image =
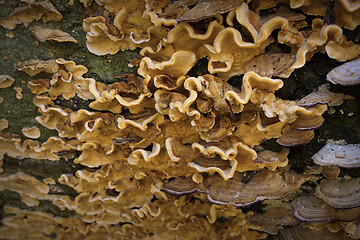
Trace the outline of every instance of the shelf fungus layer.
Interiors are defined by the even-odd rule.
[[[285,229],[281,231],[282,235],[283,235],[284,239],[288,240],[292,239],[299,240],[311,239],[328,240],[334,240],[347,239],[344,231],[332,232],[326,229],[318,230],[311,229],[299,226],[297,226],[297,227]]]
[[[254,174],[235,174],[234,177],[226,181],[222,179],[219,175],[210,176],[204,179],[202,183],[197,184],[190,178],[179,177],[163,185],[163,190],[166,192],[173,195],[179,195],[190,194],[196,192],[205,193],[209,202],[220,205],[227,204],[231,204],[237,207],[243,207],[268,199],[280,199],[285,197],[289,191],[296,191],[296,187],[294,188],[289,186],[290,182],[288,182],[281,176],[279,172],[273,172],[264,170]],[[298,184],[300,188],[302,183]]]
[[[332,141],[328,141],[322,149],[312,156],[313,163],[323,166],[330,166],[335,165],[340,167],[351,168],[356,168],[360,167],[360,144],[348,144],[344,141],[338,141],[336,142]]]
[[[336,209],[327,204],[325,201],[315,196],[302,196],[292,201],[292,206],[294,210],[294,216],[301,221],[308,222],[324,222],[329,221],[333,219],[337,219],[341,221],[352,221],[360,216],[360,209],[359,207],[347,209]]]
[[[327,75],[326,79],[330,82],[334,84],[338,84],[347,86],[348,85],[353,85],[360,84],[360,58],[357,58],[357,59],[350,61],[339,66],[330,71]]]
[[[360,206],[360,200],[359,196],[360,192],[359,190],[360,186],[360,178],[342,179],[338,178],[333,180],[325,180],[321,181],[320,185],[316,187],[315,191],[315,195],[325,201],[330,205],[335,208],[352,208]]]

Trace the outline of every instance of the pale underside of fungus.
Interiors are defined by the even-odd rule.
[[[314,155],[312,157],[313,163],[323,166],[329,166],[336,165],[341,167],[350,168],[356,168],[360,167],[360,144],[348,144],[344,141],[340,141],[336,142],[328,141],[327,144]]]
[[[360,84],[360,58],[351,61],[343,64],[337,67],[330,71],[327,75],[327,80],[332,83],[334,84],[347,85],[353,85]]]
[[[29,91],[39,115],[34,120],[41,128],[31,125],[22,128],[19,135],[10,131],[11,122],[0,116],[0,173],[0,189],[16,192],[27,207],[37,207],[45,201],[63,211],[72,212],[72,216],[62,217],[37,210],[28,210],[8,205],[2,210],[6,215],[0,228],[0,236],[9,239],[27,236],[32,239],[46,238],[55,234],[58,239],[100,238],[106,236],[110,239],[263,239],[280,231],[286,239],[344,239],[346,235],[357,236],[357,219],[360,214],[359,179],[341,175],[341,168],[359,168],[359,144],[346,144],[342,142],[329,142],[311,158],[319,167],[303,173],[295,172],[296,165],[291,158],[292,147],[305,145],[314,139],[319,128],[326,124],[328,106],[339,106],[345,100],[355,100],[351,95],[330,91],[327,84],[304,94],[296,100],[284,99],[279,92],[286,87],[288,77],[292,76],[317,54],[334,62],[347,62],[328,73],[327,80],[335,84],[350,85],[358,83],[360,45],[347,38],[344,29],[352,30],[359,24],[360,6],[356,1],[337,0],[322,4],[316,1],[259,1],[183,0],[175,1],[133,0],[80,0],[88,15],[82,22],[83,40],[72,38],[69,33],[42,25],[50,21],[60,21],[63,16],[50,1],[38,1],[26,0],[0,21],[0,25],[7,29],[15,29],[18,24],[29,25],[34,20],[41,20],[27,29],[40,41],[54,40],[61,44],[76,43],[98,57],[104,55],[113,64],[111,57],[123,51],[139,49],[139,55],[128,64],[137,67],[137,73],[118,72],[113,82],[94,75],[92,69],[70,60],[55,56],[48,59],[22,59],[15,64],[14,73],[28,75],[30,80],[21,88]],[[8,158],[60,161],[64,160],[80,166],[76,171],[41,179],[23,171],[8,173],[2,162]],[[0,89],[22,84],[9,75],[0,75]],[[196,72],[201,61],[206,61],[205,70]],[[49,129],[55,135],[42,140]],[[80,108],[75,101],[83,103]]]
[[[78,42],[75,38],[71,37],[69,33],[64,32],[58,29],[44,28],[40,26],[35,26],[29,29],[29,30],[32,34],[36,36],[36,38],[40,40],[42,42],[49,40],[52,40],[60,42],[69,42],[78,43]]]

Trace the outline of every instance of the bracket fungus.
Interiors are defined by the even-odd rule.
[[[328,85],[325,84],[320,86],[318,90],[313,92],[308,95],[297,101],[297,105],[300,106],[305,107],[309,107],[314,106],[318,104],[333,104],[331,105],[337,104],[343,100],[344,99],[350,99],[353,97],[338,93],[334,93],[328,90]]]
[[[250,224],[256,226],[260,226],[262,230],[270,234],[276,235],[277,234],[279,230],[283,229],[284,226],[295,226],[301,223],[300,222],[300,221],[296,219],[293,215],[293,210],[281,207],[274,207],[269,209],[265,212],[260,214],[256,214],[252,216],[247,219],[249,223]]]
[[[0,131],[1,131],[8,128],[8,121],[6,119],[2,118],[0,118]]]
[[[315,196],[302,196],[292,201],[292,206],[294,210],[294,216],[301,221],[308,222],[326,222],[332,219],[337,219],[341,221],[352,221],[360,216],[360,207],[355,208],[345,209],[336,209],[327,204],[325,201]]]
[[[29,3],[27,6],[21,7],[16,8],[9,16],[0,20],[0,25],[5,28],[9,30],[15,29],[17,24],[23,24],[27,25],[34,20],[38,20],[41,19],[45,22],[52,21],[60,21],[63,17],[61,13],[56,9],[50,1],[46,0],[42,1],[37,1],[39,2],[31,1],[24,1]]]
[[[344,239],[346,234],[359,237],[360,186],[358,177],[346,176],[348,169],[340,171],[340,167],[360,168],[360,145],[329,141],[312,159],[317,166],[299,174],[303,166],[314,164],[306,159],[301,163],[295,162],[293,146],[310,143],[319,146],[324,140],[318,129],[327,123],[327,106],[339,106],[345,100],[354,101],[354,97],[341,93],[333,86],[325,85],[325,77],[316,80],[302,68],[319,57],[340,62],[349,61],[327,73],[327,81],[342,85],[359,84],[359,64],[360,46],[354,36],[342,28],[353,29],[360,24],[360,5],[355,1],[340,0],[326,1],[325,5],[318,1],[202,0],[85,0],[60,8],[66,22],[73,4],[84,5],[83,13],[88,15],[77,27],[85,30],[80,34],[65,24],[60,27],[78,38],[79,42],[54,24],[52,28],[36,26],[33,20],[60,21],[63,17],[50,1],[21,0],[18,8],[0,21],[0,25],[7,29],[15,29],[17,24],[32,25],[28,30],[40,40],[70,41],[72,48],[89,51],[97,61],[89,63],[88,55],[65,55],[73,60],[57,57],[55,53],[48,59],[19,59],[15,66],[14,78],[8,75],[0,75],[0,88],[14,86],[24,102],[31,97],[38,112],[34,120],[43,127],[19,128],[18,134],[10,132],[17,128],[8,117],[0,117],[0,189],[18,192],[24,204],[38,208],[29,211],[5,205],[0,234],[6,239],[32,238],[91,239],[107,238],[114,239],[265,239],[267,235],[282,232],[285,239]],[[11,160],[15,158],[22,170],[22,161],[50,160],[68,167],[56,177],[55,173],[39,180],[26,171],[13,172]],[[137,66],[137,72],[123,69],[126,59],[119,51],[139,50],[128,66]],[[41,212],[41,201],[56,206],[66,217]],[[50,41],[37,46],[42,49],[57,43]],[[99,64],[103,59],[111,65],[111,71]],[[323,71],[316,66],[316,74],[324,77]],[[26,80],[15,81],[26,72]],[[113,75],[114,80],[105,79],[104,74]],[[308,152],[316,148],[312,144]]]
[[[218,175],[210,176],[206,178],[199,184],[194,183],[191,178],[185,178],[183,177],[177,178],[163,185],[163,190],[169,194],[178,195],[190,194],[196,192],[205,193],[209,202],[220,205],[227,204],[231,204],[237,207],[243,207],[268,199],[279,199],[283,198],[287,195],[288,191],[292,191],[297,190],[287,185],[287,181],[277,172],[263,170],[255,174],[249,174],[245,173],[243,174],[236,173],[232,179],[224,180]],[[302,187],[300,183],[299,188]]]
[[[326,179],[321,181],[320,185],[316,187],[315,192],[316,196],[322,199],[330,205],[335,208],[354,208],[360,206],[360,200],[359,196],[360,192],[359,190],[360,186],[360,178],[354,178],[346,180],[347,179],[342,179],[336,178],[338,179],[334,179],[328,180]]]
[[[356,168],[360,167],[360,144],[348,144],[343,141],[332,142],[334,141],[328,141],[326,145],[322,149],[312,156],[313,163],[323,166],[330,166],[335,165],[340,167],[351,168]]]
[[[79,42],[68,33],[62,31],[58,29],[45,28],[40,26],[33,26],[35,27],[31,27],[29,30],[32,34],[36,36],[36,38],[42,42],[49,40],[52,40],[60,42],[70,42],[77,43]]]
[[[40,137],[41,133],[39,128],[37,127],[30,127],[28,128],[24,128],[22,129],[22,133],[27,137],[29,138],[36,139]]]
[[[219,0],[221,1],[211,0],[197,0],[189,1],[185,0],[181,0],[176,2],[164,4],[163,9],[164,10],[160,12],[161,9],[154,8],[155,4],[152,5],[153,11],[158,12],[158,17],[169,17],[173,18],[175,17],[178,22],[187,21],[187,22],[198,21],[209,17],[228,12],[233,9],[241,5],[242,0],[233,0],[227,1]],[[161,6],[156,6],[158,8]],[[206,11],[203,10],[206,9]]]
[[[335,179],[339,176],[341,169],[340,171],[340,167],[332,165],[333,166],[322,167],[321,170],[322,174],[328,179]]]
[[[12,86],[15,81],[15,79],[9,75],[0,75],[0,88],[7,88],[11,86]]]
[[[338,84],[347,86],[350,85],[355,85],[360,83],[360,58],[357,58],[357,59],[350,61],[339,66],[333,69],[327,74],[327,78],[326,79],[330,82],[334,84]]]
[[[304,240],[309,239],[330,240],[338,240],[347,239],[344,231],[332,232],[326,229],[318,230],[311,229],[302,227],[301,226],[297,226],[297,227],[281,230],[282,235],[283,235],[285,240]]]
[[[16,173],[18,174],[8,175],[3,174],[0,178],[0,190],[6,189],[17,192],[21,196],[21,200],[28,206],[34,206],[39,205],[39,199],[45,199],[49,190],[49,186],[37,180],[33,177],[28,175],[21,172]]]

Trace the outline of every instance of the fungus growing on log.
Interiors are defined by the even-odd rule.
[[[0,75],[0,88],[6,88],[11,86],[15,81],[15,79],[9,75]]]
[[[41,133],[39,128],[37,127],[30,127],[28,128],[24,128],[22,129],[22,133],[27,137],[29,138],[36,139],[40,137]]]
[[[42,28],[44,27],[39,26],[35,26],[29,29],[29,30],[32,34],[36,36],[36,38],[40,40],[42,42],[50,40],[52,40],[60,42],[70,42],[77,43],[79,42],[68,33],[62,31],[58,29]]]
[[[232,204],[237,207],[247,206],[266,199],[279,199],[283,198],[287,195],[288,191],[292,191],[297,190],[287,186],[287,183],[278,172],[267,171],[263,170],[252,176],[248,177],[246,173],[242,174],[235,174],[234,177],[228,180],[223,180],[219,175],[215,175],[205,178],[203,182],[197,185],[189,178],[179,177],[163,185],[163,190],[169,194],[180,195],[188,194],[196,192],[205,193],[209,201],[209,202],[220,205],[227,204]]]
[[[360,192],[359,190],[360,186],[360,178],[354,178],[346,180],[347,179],[337,179],[329,180],[322,180],[319,186],[316,187],[315,192],[316,196],[322,199],[330,205],[335,208],[354,208],[360,206],[360,200],[359,196]]]
[[[348,85],[355,85],[360,83],[360,58],[357,58],[357,59],[350,61],[339,66],[333,69],[327,74],[327,78],[326,79],[330,82],[334,84],[338,84],[347,86]]]
[[[315,196],[302,196],[292,201],[292,206],[294,210],[294,216],[301,221],[308,222],[324,222],[329,221],[332,219],[337,219],[341,221],[352,221],[357,218],[360,214],[360,207],[355,208],[345,209],[336,209],[327,204],[325,201]]]
[[[333,6],[316,1],[166,0],[83,0],[66,2],[22,0],[14,10],[0,20],[0,25],[15,32],[12,39],[4,37],[7,46],[14,46],[13,42],[33,33],[42,43],[26,43],[32,54],[25,51],[17,57],[10,51],[10,60],[2,56],[7,71],[0,76],[1,107],[0,112],[0,189],[6,197],[11,191],[20,194],[20,199],[0,201],[5,207],[0,212],[3,217],[0,234],[3,238],[59,238],[74,239],[107,237],[117,239],[265,239],[268,234],[283,234],[286,239],[343,239],[346,235],[359,236],[359,179],[355,172],[359,165],[359,145],[329,141],[313,156],[342,127],[342,121],[350,120],[354,129],[338,133],[356,143],[358,111],[355,107],[358,94],[354,89],[326,84],[325,74],[330,82],[346,85],[357,84],[360,46],[352,31],[359,23],[360,8],[356,2],[336,0]],[[341,109],[333,116],[327,107],[339,107],[345,101],[344,108],[352,105],[352,112]],[[340,128],[332,129],[332,119],[341,119]],[[59,21],[46,26],[34,20]],[[336,62],[348,62],[327,73]],[[9,108],[15,102],[24,114],[19,117],[19,109]],[[16,6],[3,2],[8,9]],[[19,205],[20,200],[32,209]],[[12,84],[19,95],[14,96]],[[78,43],[58,43],[50,40]]]
[[[328,141],[322,149],[312,156],[313,163],[323,166],[330,166],[335,165],[340,167],[351,168],[356,168],[360,167],[360,144],[348,144],[343,141],[332,142],[334,141]]]

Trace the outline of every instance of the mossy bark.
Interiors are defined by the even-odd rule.
[[[21,133],[22,128],[36,126],[42,131],[38,142],[45,142],[49,137],[58,135],[56,131],[45,128],[36,121],[35,117],[41,115],[33,103],[34,95],[27,86],[28,82],[33,79],[48,77],[50,75],[42,73],[32,77],[21,71],[16,70],[14,65],[18,62],[33,59],[39,59],[44,60],[58,58],[75,61],[79,65],[85,65],[89,70],[84,76],[93,78],[99,81],[108,83],[116,81],[115,75],[121,73],[136,73],[137,69],[128,67],[128,63],[138,55],[138,50],[122,52],[109,56],[97,56],[87,51],[85,33],[82,27],[82,20],[87,17],[85,10],[79,1],[75,1],[73,6],[67,1],[58,0],[50,2],[63,14],[63,19],[58,22],[51,21],[46,23],[40,20],[31,22],[28,26],[19,25],[13,30],[7,30],[0,26],[0,75],[11,75],[16,81],[10,88],[0,89],[0,95],[4,100],[0,105],[0,117],[9,121],[8,131],[19,135],[25,139],[26,137]],[[3,167],[5,173],[24,172],[41,180],[50,177],[57,180],[62,173],[74,173],[84,167],[69,160],[54,161],[27,159],[14,159],[5,155]],[[36,208],[30,208],[21,202],[19,194],[9,191],[0,191],[0,218],[3,219],[3,209],[4,205],[18,206],[22,208],[50,212],[58,216],[67,216],[75,214],[71,211],[62,211],[47,201],[41,201],[40,206]],[[78,40],[78,44],[65,42],[61,43],[53,41],[40,42],[27,30],[34,25],[59,29],[69,34]],[[80,98],[74,98],[69,101],[59,97],[56,102],[60,105],[75,110],[81,108],[88,108],[88,103]],[[0,4],[0,19],[8,16],[15,8],[27,4],[14,0]],[[71,188],[57,183],[57,186],[64,190],[63,194],[75,197],[77,193]],[[14,87],[22,87],[23,98],[19,100],[15,97],[16,93]],[[14,38],[9,38],[5,35],[10,32],[14,33]]]

